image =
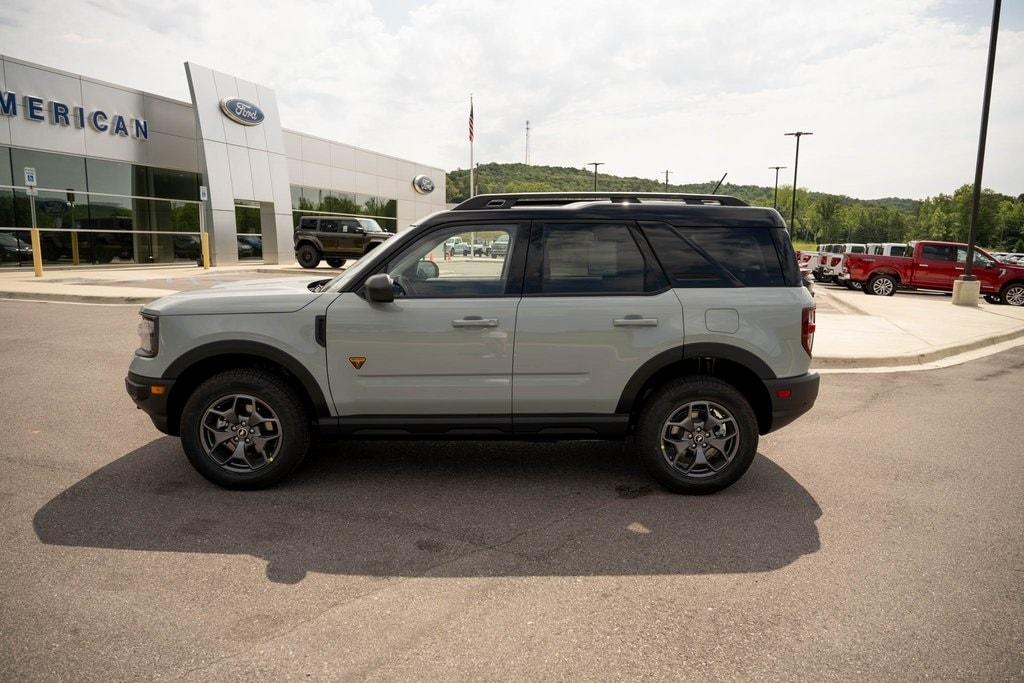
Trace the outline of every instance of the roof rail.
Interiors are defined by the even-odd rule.
[[[746,202],[728,195],[643,192],[536,192],[534,193],[501,193],[477,195],[458,204],[451,210],[509,209],[515,206],[558,206],[576,202],[607,200],[616,203],[642,202],[640,200],[672,201],[696,205],[747,206]]]

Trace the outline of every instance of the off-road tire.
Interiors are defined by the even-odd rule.
[[[341,267],[345,264],[346,260],[341,258],[327,258],[326,261],[329,266],[336,269]]]
[[[302,243],[296,251],[296,258],[298,262],[303,268],[312,269],[316,268],[319,264],[322,258],[320,251],[314,245],[307,243]]]
[[[242,368],[225,371],[210,378],[196,388],[186,402],[182,413],[180,427],[182,445],[187,457],[196,470],[211,482],[228,489],[258,489],[275,485],[293,472],[303,461],[309,448],[311,431],[310,418],[302,401],[285,381],[273,373],[255,369]],[[251,472],[233,472],[219,465],[204,449],[201,438],[202,419],[207,410],[224,397],[233,394],[242,394],[253,397],[266,404],[275,413],[280,424],[281,444],[272,461]]]
[[[716,378],[705,376],[696,376],[669,381],[654,392],[641,408],[635,432],[635,441],[641,459],[647,470],[663,487],[675,493],[694,494],[710,494],[730,486],[744,474],[751,464],[757,452],[759,434],[757,418],[749,402],[735,387]],[[666,421],[686,403],[705,400],[716,403],[729,412],[736,422],[739,443],[735,455],[719,472],[700,478],[690,477],[670,463],[663,448],[662,439]]]

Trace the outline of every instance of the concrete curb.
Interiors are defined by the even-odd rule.
[[[812,361],[812,369],[846,369],[907,366],[928,364],[949,357],[1018,339],[1024,338],[1024,328],[984,338],[938,348],[932,351],[894,356],[862,357],[814,357]]]
[[[119,296],[113,296],[82,294],[50,293],[42,293],[0,290],[0,299],[24,300],[29,301],[83,303],[116,304],[145,304],[156,300],[164,296],[133,296],[129,295]]]

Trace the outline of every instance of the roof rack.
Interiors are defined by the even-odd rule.
[[[747,206],[746,202],[728,195],[644,192],[536,192],[534,193],[501,193],[477,195],[458,204],[453,210],[508,209],[518,206],[559,206],[577,202],[608,200],[614,203],[639,203],[643,200],[672,201],[695,205]]]

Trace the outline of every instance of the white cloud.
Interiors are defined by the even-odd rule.
[[[645,3],[436,0],[385,12],[367,0],[299,1],[260,8],[253,3],[181,1],[158,4],[118,1],[81,4],[38,2],[0,10],[0,38],[7,54],[186,99],[182,62],[188,59],[276,87],[285,126],[450,168],[467,165],[466,122],[469,91],[476,97],[477,161],[518,161],[523,157],[523,123],[530,118],[533,162],[578,166],[590,160],[605,161],[607,172],[655,177],[659,169],[672,168],[675,180],[707,180],[729,170],[729,181],[768,184],[771,164],[792,165],[792,140],[781,133],[796,128],[815,131],[802,145],[800,184],[859,196],[920,196],[950,190],[973,177],[987,39],[986,21],[942,19],[941,6],[927,0],[769,3],[741,0],[727,4],[651,0]],[[1010,193],[1024,192],[1024,136],[1020,124],[1024,89],[1024,31],[1006,29],[1001,33],[986,168],[986,185]],[[54,31],[56,17],[75,32]]]

